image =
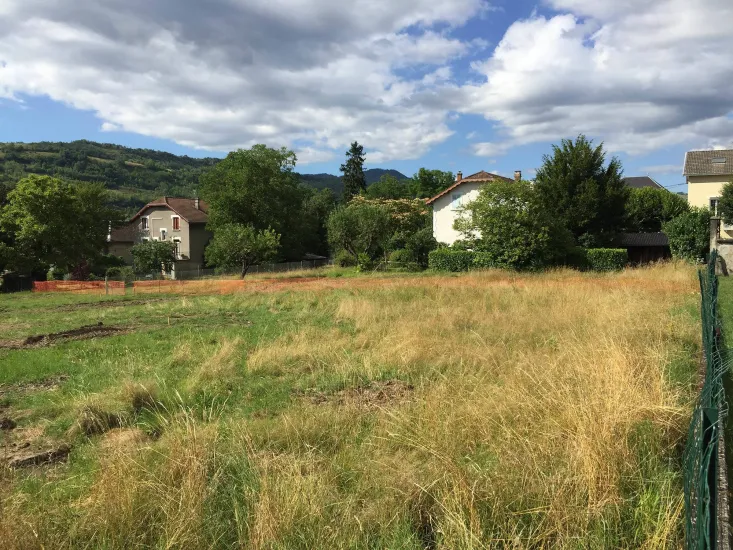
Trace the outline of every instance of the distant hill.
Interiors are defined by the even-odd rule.
[[[324,173],[318,174],[300,174],[301,181],[306,185],[318,189],[329,188],[338,195],[342,194],[343,189],[340,176]],[[365,170],[365,174],[367,185],[377,182],[384,175],[390,175],[400,180],[409,178],[397,170],[387,169],[373,168]]]
[[[134,212],[151,200],[162,195],[188,197],[195,196],[201,174],[221,160],[216,158],[195,158],[147,149],[137,149],[111,144],[105,144],[84,140],[70,142],[6,143],[0,143],[0,182],[7,183],[12,187],[20,179],[29,174],[50,175],[78,181],[102,181],[110,191],[115,206],[128,212]],[[330,188],[338,195],[342,193],[341,177],[329,174],[300,174],[303,184],[317,189]],[[397,171],[373,168],[365,171],[368,184],[376,182],[386,173],[403,180],[407,177]]]
[[[210,158],[200,159],[147,149],[137,149],[82,140],[66,143],[43,142],[22,144],[14,143],[0,143],[0,181],[13,185],[20,179],[29,174],[50,175],[78,181],[102,181],[110,191],[115,206],[130,211],[138,209],[143,205],[158,196],[164,195],[192,197],[196,191],[201,174],[220,159]]]

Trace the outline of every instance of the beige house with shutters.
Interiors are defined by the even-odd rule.
[[[723,186],[733,180],[733,150],[705,150],[703,151],[690,151],[686,153],[683,174],[686,178],[688,186],[688,202],[690,206],[710,208],[713,216],[718,216],[717,205]],[[733,238],[733,225],[721,224],[721,236],[727,238]]]
[[[495,174],[482,171],[463,178],[461,172],[457,172],[456,181],[452,186],[428,200],[427,204],[433,206],[433,233],[436,240],[440,243],[451,245],[457,240],[461,239],[461,234],[453,228],[454,222],[461,213],[461,208],[476,199],[482,186],[492,182],[501,181],[516,181],[521,180],[521,171],[515,172],[515,180]]]
[[[205,228],[208,221],[208,206],[206,202],[198,199],[163,197],[147,204],[134,216],[126,226],[111,231],[108,240],[108,251],[125,259],[129,263],[133,262],[130,250],[134,244],[151,240],[173,242],[176,247],[176,259],[173,276],[177,272],[195,270],[205,265],[204,252],[213,234]]]

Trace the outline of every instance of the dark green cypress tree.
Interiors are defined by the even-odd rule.
[[[341,165],[340,170],[343,174],[342,180],[344,188],[343,195],[344,202],[349,202],[353,196],[357,195],[361,192],[366,190],[366,180],[363,168],[365,158],[363,146],[354,141],[351,145],[350,149],[346,152],[347,162]]]
[[[561,222],[570,230],[581,245],[586,246],[604,245],[618,232],[623,230],[625,210],[629,192],[622,179],[623,171],[620,161],[614,156],[606,165],[606,157],[602,144],[594,147],[591,141],[581,134],[575,141],[563,139],[560,146],[553,146],[553,155],[544,155],[542,167],[536,173],[535,188],[539,201],[548,213]]]

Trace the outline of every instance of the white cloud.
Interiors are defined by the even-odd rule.
[[[348,4],[335,0],[213,0],[204,4],[196,0],[171,0],[116,2],[45,0],[4,0],[0,15],[0,96],[44,95],[74,107],[95,112],[107,130],[118,129],[176,141],[185,146],[224,151],[263,142],[276,146],[302,144],[302,159],[324,159],[330,148],[341,152],[356,138],[371,149],[370,161],[419,157],[450,135],[444,106],[417,102],[412,97],[451,79],[449,62],[485,46],[482,41],[464,42],[450,36],[450,26],[460,25],[483,10],[484,0],[404,0],[388,3],[360,0]]]
[[[507,143],[480,142],[472,145],[473,152],[476,156],[487,157],[499,156],[503,155],[511,148],[511,144],[507,142]]]
[[[320,162],[326,162],[333,159],[335,155],[332,151],[317,149],[310,147],[305,147],[296,151],[297,160],[298,164],[308,164]]]
[[[121,130],[121,127],[119,125],[109,122],[103,122],[100,128],[101,131],[106,132],[116,132]]]
[[[342,153],[355,138],[367,146],[369,163],[420,157],[453,133],[449,126],[459,113],[483,115],[495,128],[494,135],[471,147],[478,156],[496,157],[521,144],[551,141],[584,133],[604,141],[610,150],[641,154],[676,144],[695,148],[733,146],[733,66],[728,59],[733,47],[733,2],[724,0],[543,0],[556,16],[534,16],[513,23],[488,58],[474,62],[471,81],[458,81],[464,72],[453,65],[458,58],[476,57],[489,45],[483,37],[461,39],[452,31],[474,17],[491,17],[492,6],[484,0],[397,0],[393,2],[320,0],[170,0],[114,2],[46,0],[3,0],[0,4],[0,98],[22,101],[25,94],[41,95],[97,114],[105,131],[127,131],[173,140],[185,146],[225,151],[262,142],[299,148],[302,162],[317,162]]]
[[[733,4],[728,0],[623,0],[612,2],[605,0],[547,0],[550,6],[564,13],[548,18],[537,16],[513,23],[491,58],[472,67],[486,78],[486,83],[464,86],[462,112],[483,114],[488,120],[497,121],[505,142],[477,148],[477,154],[485,154],[487,149],[502,148],[506,151],[513,146],[533,142],[553,141],[583,133],[601,138],[612,151],[642,154],[670,145],[683,143],[699,147],[730,139],[733,129],[733,85],[733,66],[729,61],[729,52],[733,51],[733,34],[729,31],[733,17]]]

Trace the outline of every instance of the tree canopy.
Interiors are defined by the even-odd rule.
[[[560,146],[553,145],[553,154],[544,156],[542,165],[537,172],[535,183],[539,204],[549,213],[571,231],[580,244],[587,246],[600,245],[609,242],[615,233],[623,229],[626,203],[629,192],[622,179],[621,161],[614,157],[607,164],[603,144],[594,147],[591,141],[581,134],[575,141],[563,139]]]
[[[498,181],[482,187],[477,198],[465,207],[465,214],[457,219],[454,225],[463,235],[465,240],[474,242],[475,250],[488,253],[491,257],[493,266],[517,269],[538,268],[555,262],[565,257],[573,243],[572,237],[559,220],[548,213],[538,200],[536,192],[528,181],[514,182]]]
[[[23,271],[30,271],[42,265],[51,265],[71,271],[92,262],[102,254],[110,226],[120,222],[120,214],[109,206],[107,193],[102,184],[88,183],[70,183],[53,177],[33,175],[20,181],[7,196],[7,203],[0,214],[0,230],[4,235],[5,242],[3,255],[10,266]]]
[[[418,172],[413,175],[410,185],[411,195],[417,198],[430,198],[440,193],[455,183],[454,173],[447,171],[435,170],[431,170],[424,168],[420,168]]]
[[[366,191],[366,180],[363,167],[365,160],[364,147],[354,140],[346,154],[347,159],[345,163],[341,165],[340,170],[343,174],[343,186],[344,190],[343,195],[344,202],[348,202],[354,196]]]
[[[372,199],[401,199],[411,197],[412,193],[410,187],[410,180],[400,180],[390,174],[386,174],[381,177],[379,181],[368,186],[366,190],[365,197]]]
[[[688,211],[688,203],[684,198],[665,189],[645,187],[637,189],[630,189],[626,210],[626,227],[629,232],[658,232],[662,230],[663,224]]]
[[[250,226],[256,230],[271,229],[281,236],[281,255],[288,260],[300,260],[304,254],[308,231],[302,205],[308,196],[308,190],[300,185],[294,170],[296,155],[285,148],[273,149],[260,144],[248,150],[239,150],[231,153],[202,177],[202,196],[209,204],[209,228],[216,233],[222,227],[232,224]]]
[[[227,224],[219,227],[212,241],[206,249],[206,258],[208,263],[220,268],[238,268],[243,278],[251,266],[263,262],[269,261],[276,256],[280,241],[280,236],[271,229],[259,230],[250,225],[234,224]]]
[[[131,251],[135,273],[146,275],[153,274],[160,277],[162,271],[170,272],[176,259],[175,255],[176,245],[170,241],[147,241],[133,246]]]
[[[733,223],[733,180],[723,185],[720,197],[718,203],[718,215],[723,218],[723,221],[727,224]]]
[[[663,231],[668,236],[670,248],[674,257],[696,262],[704,262],[709,252],[710,236],[710,211],[706,208],[693,208],[664,224]]]
[[[344,250],[350,254],[359,265],[366,266],[375,260],[386,248],[387,242],[391,234],[391,222],[389,214],[382,206],[365,201],[352,201],[351,203],[337,207],[331,214],[328,220],[328,236],[329,242],[335,250]]]

